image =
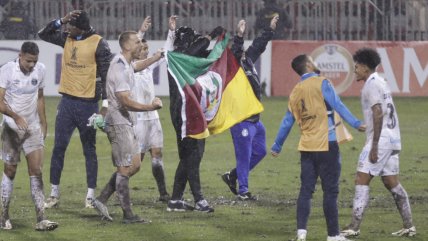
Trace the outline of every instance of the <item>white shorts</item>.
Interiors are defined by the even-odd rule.
[[[44,148],[44,140],[42,132],[40,126],[31,128],[26,131],[15,129],[10,128],[8,124],[4,122],[3,130],[1,135],[2,145],[2,158],[5,163],[11,165],[17,165],[20,161],[20,156],[22,150],[25,156],[34,151]]]
[[[112,156],[113,165],[116,167],[126,167],[132,165],[132,160],[134,156],[139,154],[138,149],[138,143],[132,126],[126,125],[107,125],[105,129],[109,140],[111,144]]]
[[[357,171],[360,172],[369,174],[373,176],[384,176],[399,175],[399,150],[383,149],[378,149],[378,161],[375,163],[371,163],[369,159],[369,155],[371,148],[371,144],[364,147],[359,157]]]
[[[141,153],[144,153],[148,151],[152,148],[163,148],[163,133],[160,121],[159,119],[155,119],[151,120],[138,120],[134,128],[140,148]]]

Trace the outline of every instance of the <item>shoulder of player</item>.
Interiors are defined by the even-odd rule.
[[[45,64],[40,62],[37,62],[36,66],[34,67],[38,70],[44,71],[46,68]]]
[[[0,68],[2,71],[6,71],[14,68],[18,65],[17,61],[13,60],[15,61],[10,61],[5,64]]]
[[[121,56],[122,55],[116,55],[112,60],[110,64],[112,66],[116,68],[125,68],[123,69],[127,68],[128,64],[126,62]]]

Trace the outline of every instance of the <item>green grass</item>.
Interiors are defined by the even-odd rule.
[[[296,149],[299,136],[299,129],[295,125],[278,159],[272,158],[269,154],[250,175],[250,190],[259,196],[259,202],[237,202],[226,186],[221,180],[220,175],[234,166],[234,151],[229,132],[208,138],[205,153],[201,167],[201,180],[205,196],[215,208],[215,212],[211,214],[193,212],[183,213],[168,213],[164,204],[155,201],[158,196],[156,185],[151,173],[150,161],[145,160],[139,173],[132,178],[130,184],[134,212],[152,220],[151,225],[121,225],[122,212],[115,199],[111,199],[108,205],[114,219],[113,223],[101,221],[95,210],[83,209],[86,192],[86,181],[83,154],[77,130],[67,151],[64,170],[61,181],[61,203],[59,208],[46,210],[49,219],[59,222],[60,226],[56,231],[42,233],[34,231],[35,217],[34,208],[29,191],[29,180],[25,163],[20,164],[16,178],[11,206],[11,218],[14,229],[10,231],[0,231],[0,240],[138,240],[142,241],[199,240],[209,241],[220,240],[229,241],[276,240],[289,240],[295,236],[295,203],[299,188],[299,154]],[[406,188],[411,200],[414,221],[419,234],[410,240],[420,241],[428,240],[426,230],[428,222],[428,189],[426,185],[428,178],[428,151],[427,147],[428,119],[425,113],[428,109],[428,98],[395,98],[401,129],[403,149],[400,157],[402,185]],[[393,241],[406,239],[390,237],[390,233],[401,228],[401,219],[390,194],[383,186],[378,177],[371,184],[371,200],[361,228],[362,234],[357,240],[372,241]],[[340,226],[346,225],[350,220],[352,199],[354,191],[353,184],[357,158],[366,137],[352,129],[354,140],[341,146],[342,160],[342,171],[339,202]],[[167,177],[168,191],[172,193],[172,184],[177,162],[177,149],[168,110],[169,103],[167,98],[163,98],[165,108],[160,111],[161,120],[163,124],[165,140],[164,159]],[[280,122],[287,106],[287,98],[267,98],[263,100],[265,108],[262,118],[267,130],[267,145],[269,149],[274,139]],[[326,230],[322,207],[322,191],[318,184],[314,196],[311,215],[308,225],[308,241],[326,240]],[[114,170],[110,158],[110,146],[104,133],[99,132],[97,142],[97,150],[99,161],[99,170],[97,195]],[[47,98],[48,134],[46,142],[45,162],[43,167],[46,194],[50,193],[49,176],[49,169],[53,138],[54,122],[58,98]],[[358,117],[362,118],[359,98],[347,98],[343,100]],[[186,189],[185,198],[192,202],[190,192]]]

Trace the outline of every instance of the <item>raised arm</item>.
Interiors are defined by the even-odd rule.
[[[241,59],[243,52],[243,46],[244,42],[243,37],[246,27],[246,21],[243,19],[239,21],[237,26],[236,35],[234,36],[233,43],[231,49],[231,50],[235,57],[238,61]]]
[[[167,51],[171,51],[174,49],[173,44],[175,39],[176,21],[179,18],[175,15],[172,15],[169,19],[169,29],[166,41],[164,45],[164,49]]]
[[[164,53],[163,55],[164,49],[159,49],[154,55],[143,60],[140,60],[136,61],[133,63],[134,71],[137,72],[141,71],[145,69],[159,60],[164,57]]]
[[[138,34],[140,38],[144,38],[145,33],[148,31],[151,26],[151,17],[149,16],[147,16],[144,20],[138,32]]]
[[[270,28],[263,31],[262,35],[255,38],[252,43],[249,47],[246,52],[246,57],[251,58],[252,62],[256,62],[259,57],[265,50],[268,42],[273,38],[279,17],[280,16],[276,15],[271,19],[270,26]]]
[[[47,25],[38,32],[38,36],[43,40],[59,46],[64,47],[66,39],[68,35],[69,34],[61,30],[61,26],[68,23],[69,22],[74,18],[78,17],[81,11],[79,10],[75,10],[68,13],[68,14],[61,18],[53,20],[47,24]]]

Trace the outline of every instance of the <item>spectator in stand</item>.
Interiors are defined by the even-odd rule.
[[[275,15],[279,15],[279,19],[275,33],[272,40],[285,39],[289,39],[289,31],[293,26],[291,18],[282,6],[278,4],[276,0],[263,0],[264,4],[264,8],[260,9],[257,15],[255,26],[257,32],[262,31],[265,29],[269,29],[271,20]]]
[[[19,40],[34,39],[37,32],[37,28],[34,24],[34,21],[30,19],[28,14],[26,12],[26,8],[23,2],[20,1],[11,3],[11,9],[9,13],[3,19],[0,24],[0,30],[3,34],[4,38],[10,40]]]

